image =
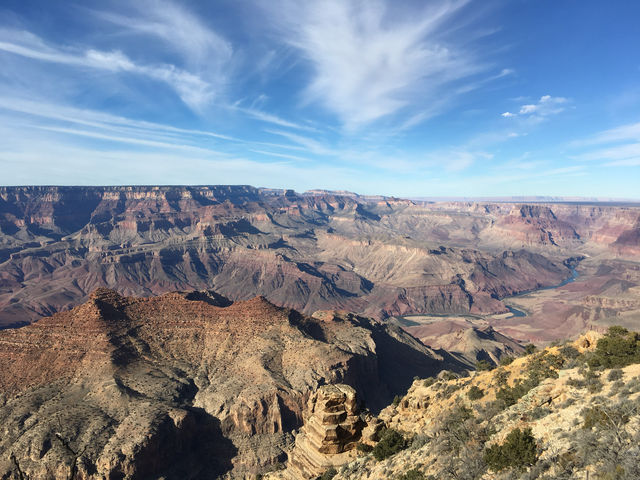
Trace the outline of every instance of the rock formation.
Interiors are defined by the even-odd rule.
[[[346,385],[328,385],[319,388],[310,398],[304,418],[304,425],[295,438],[295,447],[289,456],[288,467],[284,477],[294,480],[313,478],[321,474],[331,467],[344,464],[355,457],[354,451],[357,443],[361,438],[363,429],[367,425],[361,415],[356,395],[356,390]]]
[[[235,477],[260,473],[284,459],[292,444],[292,432],[301,426],[304,408],[310,395],[323,385],[341,383],[354,386],[370,408],[379,409],[410,385],[413,377],[432,375],[444,368],[463,368],[452,356],[426,347],[400,329],[355,315],[336,312],[319,312],[314,319],[274,305],[260,297],[232,304],[213,292],[170,293],[150,298],[129,298],[107,289],[95,290],[87,303],[19,329],[0,330],[0,422],[4,429],[0,441],[0,478],[19,478],[18,470],[29,478],[155,478],[160,475],[168,479],[211,478],[225,473]],[[359,428],[349,387],[340,387],[344,393],[343,413],[336,412],[335,420],[355,437]],[[327,386],[315,401],[331,409],[331,388]],[[338,436],[336,450],[351,448],[350,437]]]
[[[381,412],[379,416],[387,426],[401,433],[411,447],[396,451],[388,458],[379,461],[369,454],[361,454],[338,468],[333,480],[375,480],[383,478],[401,478],[411,472],[411,478],[554,478],[578,479],[585,478],[607,478],[614,470],[619,478],[639,478],[638,445],[640,438],[640,364],[634,363],[615,369],[589,370],[583,363],[595,348],[601,334],[589,331],[572,344],[549,348],[535,354],[518,358],[508,366],[462,378],[443,375],[436,381],[416,380],[405,396]],[[534,466],[525,462],[499,472],[487,463],[486,449],[504,443],[512,431],[530,431],[533,439]],[[519,384],[516,396],[505,396],[504,392]],[[537,382],[530,381],[532,374],[537,376]],[[636,352],[631,359],[638,362]],[[587,355],[577,356],[578,351]]]

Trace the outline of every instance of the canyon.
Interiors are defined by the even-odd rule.
[[[319,309],[340,309],[387,321],[413,315],[457,315],[481,329],[490,326],[521,341],[543,342],[575,335],[587,328],[604,328],[613,322],[632,324],[640,319],[640,309],[637,303],[640,209],[636,205],[430,202],[314,190],[301,194],[288,190],[261,189],[247,186],[160,187],[0,187],[0,326],[19,326],[83,303],[95,288],[108,287],[124,295],[150,296],[173,291],[211,289],[235,302],[261,295],[274,304],[310,314]],[[558,285],[571,276],[572,268],[578,269],[579,279],[556,290],[534,292],[539,288]],[[440,333],[470,326],[448,321],[433,328]],[[528,315],[519,319],[508,314],[508,307],[522,304]],[[529,290],[533,292],[510,303],[505,298]]]
[[[240,186],[138,187],[0,187],[0,398],[0,476],[4,479],[241,478],[308,479],[340,466],[339,478],[393,478],[417,462],[412,450],[397,456],[401,461],[375,463],[366,451],[376,446],[388,428],[418,436],[451,412],[453,391],[466,394],[475,385],[496,399],[495,374],[473,371],[500,365],[515,378],[525,373],[525,343],[543,344],[593,331],[574,345],[587,354],[611,324],[635,329],[640,321],[640,207],[635,205],[432,202],[324,191],[298,192]],[[547,379],[531,394],[544,396],[549,388],[575,388]],[[526,407],[516,405],[503,424],[511,429],[514,415]],[[635,365],[623,374],[629,382],[638,373]]]

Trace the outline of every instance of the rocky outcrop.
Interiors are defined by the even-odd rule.
[[[513,357],[520,356],[524,351],[523,346],[513,339],[497,331],[491,325],[477,325],[468,320],[458,319],[439,322],[420,324],[404,328],[409,332],[424,343],[439,348],[458,354],[471,365],[475,365],[477,361],[483,360],[497,365],[503,357]]]
[[[416,380],[405,396],[381,412],[379,416],[387,426],[401,433],[411,446],[381,461],[364,454],[339,468],[334,480],[370,480],[401,478],[412,470],[412,475],[437,478],[481,478],[485,479],[534,477],[559,478],[605,478],[614,470],[623,478],[638,478],[638,440],[640,433],[640,364],[631,364],[615,370],[587,371],[582,362],[586,357],[576,360],[576,350],[587,352],[594,350],[601,333],[587,332],[569,347],[551,347],[535,354],[515,359],[512,363],[489,372],[478,372],[464,379],[442,374],[437,380]],[[502,444],[514,429],[530,430],[535,444],[535,466],[530,467],[527,463],[498,472],[488,467],[484,454],[491,445]],[[506,403],[499,392],[519,384],[544,363],[555,372],[544,375]]]
[[[296,437],[295,446],[289,457],[288,467],[284,477],[294,480],[300,480],[314,478],[333,466],[341,465],[354,458],[354,451],[357,442],[361,439],[362,431],[366,425],[359,408],[355,390],[347,385],[330,385],[321,387],[310,399],[305,414],[304,425]]]
[[[292,444],[292,433],[302,425],[303,412],[310,396],[321,386],[341,383],[356,388],[371,409],[380,409],[411,384],[413,375],[430,376],[445,368],[463,368],[444,352],[434,352],[401,330],[350,313],[325,312],[309,318],[293,310],[277,307],[261,297],[232,303],[214,292],[171,293],[149,298],[124,297],[112,290],[99,289],[82,305],[19,329],[0,331],[0,422],[4,429],[0,441],[0,478],[15,478],[17,465],[27,478],[155,478],[161,475],[168,479],[210,478],[225,474],[237,478],[257,474],[284,460]],[[352,389],[340,387],[345,399],[336,401],[329,386],[323,395],[314,397],[319,409],[333,409],[342,434],[314,441],[328,451],[349,450],[360,429]]]

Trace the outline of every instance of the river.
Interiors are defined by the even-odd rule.
[[[571,276],[563,281],[557,285],[524,291],[512,296],[503,298],[503,302],[522,296],[532,293],[540,291],[554,289],[559,288],[570,283],[574,282],[579,275],[575,268],[571,268]],[[506,308],[513,314],[509,318],[520,317],[524,317],[528,315],[527,313],[517,309],[505,303]]]

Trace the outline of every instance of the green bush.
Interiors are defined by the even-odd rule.
[[[527,394],[531,389],[536,387],[540,382],[534,378],[530,378],[525,380],[519,379],[514,383],[513,387],[505,386],[496,392],[496,398],[504,403],[506,407],[516,404],[520,398]]]
[[[483,457],[488,467],[497,472],[501,471],[508,468],[514,468],[519,470],[523,470],[536,463],[537,457],[537,448],[536,441],[532,434],[531,429],[527,429],[521,430],[517,427],[508,434],[503,444],[496,444],[486,449]]]
[[[399,452],[407,447],[407,443],[402,435],[394,429],[387,429],[382,436],[381,440],[376,445],[373,449],[372,452],[377,461],[381,461]]]
[[[439,375],[439,377],[443,380],[444,380],[448,381],[457,379],[459,376],[453,372],[447,370],[443,370]]]
[[[356,446],[356,447],[358,451],[367,454],[365,453],[369,453],[373,450],[373,446],[359,442]]]
[[[525,345],[524,350],[525,348],[524,355],[530,355],[536,352],[537,351],[537,347],[533,344],[530,343],[530,344]]]
[[[621,369],[612,369],[609,373],[607,377],[608,382],[620,380],[623,378],[623,373]]]
[[[588,365],[592,368],[619,368],[636,363],[640,363],[640,334],[636,332],[631,332],[624,328],[619,326],[611,326],[608,331],[597,343],[596,349],[587,361]]]
[[[499,363],[501,366],[505,366],[509,365],[514,362],[514,357],[505,355],[501,357]]]
[[[433,377],[429,377],[423,380],[423,386],[428,387],[432,385],[436,382],[436,379]]]
[[[408,471],[399,477],[398,476],[398,480],[425,480],[425,475],[417,469],[416,470],[415,468]]]
[[[394,406],[398,406],[400,403],[402,399],[402,397],[398,395],[396,395],[393,399],[392,403]]]
[[[484,396],[484,391],[477,386],[475,385],[471,387],[467,393],[468,398],[472,401],[478,400]]]
[[[476,362],[475,367],[477,371],[489,371],[494,369],[495,365],[492,363],[486,360],[480,360]]]
[[[504,369],[499,369],[494,373],[494,377],[498,386],[506,386],[510,374]]]
[[[337,470],[332,467],[327,470],[319,477],[318,476],[318,480],[330,480],[338,474]]]
[[[542,380],[546,378],[558,378],[557,370],[563,366],[565,359],[560,355],[551,354],[546,352],[533,356],[527,365],[527,374],[529,378],[539,383]]]
[[[574,347],[570,345],[567,345],[560,348],[560,354],[567,359],[572,360],[574,360],[580,356],[580,352]]]

